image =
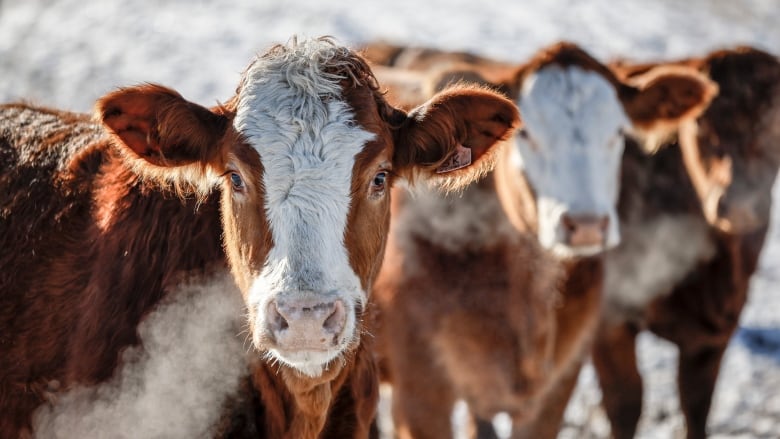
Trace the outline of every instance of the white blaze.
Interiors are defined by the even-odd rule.
[[[542,245],[564,256],[593,254],[604,248],[571,248],[565,244],[561,220],[563,213],[606,216],[610,219],[605,243],[607,248],[617,245],[620,239],[616,206],[617,202],[623,141],[620,131],[629,123],[614,86],[598,73],[577,67],[548,66],[531,75],[524,81],[518,104],[528,137],[516,135],[513,160],[517,168],[525,174],[537,197],[539,239]]]
[[[356,155],[374,135],[357,126],[351,108],[342,100],[340,79],[322,71],[322,64],[332,58],[340,48],[314,40],[297,43],[282,55],[261,57],[249,68],[240,96],[234,126],[258,150],[265,170],[262,178],[266,195],[266,212],[274,244],[263,269],[252,285],[249,298],[250,304],[258,310],[258,327],[264,324],[265,310],[270,300],[283,296],[305,298],[325,294],[337,295],[344,301],[347,312],[347,321],[344,333],[355,336],[355,305],[362,305],[366,298],[359,279],[350,265],[344,239],[350,203],[352,172]],[[339,355],[340,349],[327,353],[315,352],[286,357],[275,351],[270,352],[274,357],[310,375],[318,375],[323,365]],[[339,348],[343,348],[351,340],[347,337]]]

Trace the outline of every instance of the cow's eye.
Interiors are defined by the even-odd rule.
[[[243,191],[244,189],[244,183],[240,175],[236,172],[231,172],[230,174],[230,178],[233,189],[237,191]]]
[[[370,196],[381,196],[385,191],[388,174],[388,171],[381,171],[374,175],[371,183],[370,192]]]
[[[372,180],[372,185],[374,188],[383,189],[385,185],[387,174],[387,173],[383,171],[376,174],[373,181]]]

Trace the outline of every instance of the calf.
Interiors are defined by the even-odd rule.
[[[678,381],[679,395],[689,438],[705,438],[707,417],[721,359],[738,321],[768,228],[772,187],[780,164],[780,63],[775,57],[755,49],[741,48],[716,52],[704,57],[669,64],[690,66],[707,74],[721,89],[707,110],[695,121],[681,126],[678,143],[665,146],[651,156],[641,153],[637,145],[630,145],[624,158],[620,212],[624,241],[608,258],[606,285],[606,310],[594,351],[594,361],[603,392],[603,400],[615,438],[633,438],[642,407],[642,384],[635,357],[635,337],[645,328],[679,346]],[[633,81],[640,81],[669,65],[623,65],[618,68]]]
[[[599,320],[604,252],[620,241],[616,205],[624,133],[637,132],[654,135],[700,113],[714,92],[709,82],[692,70],[663,73],[641,88],[620,81],[610,70],[573,44],[563,43],[542,50],[528,64],[515,68],[511,76],[495,86],[505,91],[518,104],[525,126],[500,152],[496,169],[487,179],[466,189],[461,196],[444,197],[428,192],[397,200],[385,262],[376,284],[375,296],[381,312],[376,336],[383,374],[393,385],[393,414],[400,437],[451,437],[450,414],[455,399],[463,398],[477,421],[478,436],[495,436],[489,421],[498,412],[508,412],[513,420],[514,437],[553,437],[557,432],[563,411]],[[481,74],[464,66],[441,73],[449,81]]]
[[[212,276],[227,263],[244,301],[247,326],[255,353],[250,378],[256,392],[255,429],[262,438],[366,437],[378,395],[373,360],[363,336],[368,297],[383,255],[389,223],[391,186],[400,179],[434,180],[455,189],[489,168],[492,149],[518,121],[517,109],[507,99],[483,89],[463,87],[446,90],[409,114],[388,105],[363,58],[327,39],[293,41],[257,57],[244,73],[234,97],[211,110],[187,101],[174,91],[154,84],[125,88],[102,97],[96,105],[97,124],[85,116],[15,104],[0,107],[0,358],[0,431],[11,438],[31,434],[31,415],[54,391],[103,382],[115,372],[123,348],[138,342],[137,325],[186,275]]]

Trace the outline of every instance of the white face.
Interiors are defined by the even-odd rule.
[[[536,195],[539,240],[543,246],[564,257],[593,255],[618,244],[620,240],[616,207],[619,188],[619,175],[624,144],[621,132],[628,127],[629,121],[613,85],[597,73],[576,67],[547,66],[524,80],[518,104],[526,129],[515,136],[513,161],[519,171],[524,173]],[[586,219],[580,233],[588,226],[594,232],[581,240],[572,240],[572,220]],[[598,232],[603,239],[590,239]]]
[[[364,307],[367,297],[359,278],[350,264],[344,238],[350,206],[350,193],[355,156],[375,136],[355,124],[352,109],[342,100],[339,80],[319,71],[317,57],[326,57],[330,46],[318,49],[316,40],[301,44],[304,57],[294,53],[284,59],[261,59],[249,69],[240,97],[234,126],[257,149],[264,167],[265,208],[273,243],[262,270],[254,276],[247,300],[251,315],[255,316],[253,337],[256,346],[268,346],[270,360],[284,363],[309,376],[319,376],[326,364],[336,358],[357,336],[355,310]],[[281,69],[278,63],[288,63]]]

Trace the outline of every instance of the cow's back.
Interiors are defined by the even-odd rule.
[[[97,148],[93,160],[82,160],[82,168],[69,170],[68,166],[76,155],[83,154],[100,139],[101,132],[98,126],[90,122],[87,116],[37,109],[21,104],[0,106],[0,210],[0,249],[0,293],[3,297],[9,288],[25,288],[34,272],[51,259],[49,253],[57,252],[57,242],[63,232],[73,230],[73,225],[68,223],[84,215],[89,206],[90,174],[97,172],[101,154]]]

